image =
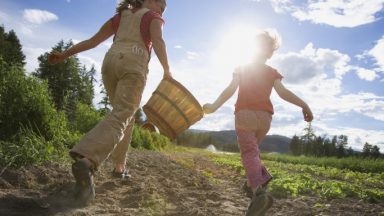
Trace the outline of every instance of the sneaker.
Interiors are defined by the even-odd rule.
[[[130,175],[128,170],[126,169],[122,172],[116,172],[115,168],[112,172],[112,176],[114,177],[123,179],[123,180],[131,178],[131,175]]]
[[[260,187],[258,187],[258,188],[255,193],[254,193],[250,204],[247,211],[246,216],[264,216],[269,208],[271,208],[273,204],[273,197],[263,189]]]
[[[92,171],[84,160],[77,160],[76,162],[72,164],[72,172],[75,178],[76,182],[75,194],[75,198],[79,203],[81,205],[88,205],[95,197],[95,189],[93,179],[93,175]]]

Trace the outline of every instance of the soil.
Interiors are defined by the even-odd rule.
[[[6,168],[0,177],[0,216],[33,215],[83,216],[94,215],[130,215],[135,216],[158,215],[181,216],[229,216],[244,215],[250,200],[242,192],[241,187],[244,182],[244,177],[239,175],[237,171],[214,163],[204,154],[180,152],[176,153],[166,153],[132,150],[126,163],[132,178],[125,179],[117,178],[111,175],[112,166],[110,162],[104,163],[95,176],[96,190],[96,198],[91,204],[85,207],[78,206],[72,198],[74,187],[74,182],[69,165],[50,163],[38,166],[32,166],[14,170]],[[268,211],[267,216],[301,216],[326,215],[333,216],[340,215],[373,216],[384,215],[384,203],[372,204],[362,201],[351,199],[324,201],[314,197],[301,197],[295,198],[275,198],[273,207]]]

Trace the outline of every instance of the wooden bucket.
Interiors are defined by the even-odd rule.
[[[173,140],[180,134],[203,117],[203,111],[201,106],[192,94],[181,84],[175,80],[170,78],[162,80],[157,88],[153,93],[147,104],[142,108],[149,121],[155,125],[159,129],[160,133],[168,137]]]

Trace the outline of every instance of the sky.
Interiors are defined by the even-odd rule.
[[[252,38],[259,29],[276,29],[282,40],[281,47],[267,63],[278,70],[284,77],[283,84],[308,103],[314,114],[313,127],[317,136],[348,135],[350,147],[360,151],[365,142],[379,146],[384,153],[384,0],[199,0],[169,0],[165,16],[164,36],[167,46],[169,60],[174,78],[188,88],[201,104],[213,102],[221,92],[231,81],[234,68],[238,65],[246,62],[252,49]],[[90,37],[98,31],[100,27],[114,15],[117,2],[113,0],[0,0],[0,22],[7,31],[13,29],[20,39],[27,60],[26,71],[32,73],[38,66],[37,57],[50,49],[61,40],[77,43]],[[271,98],[275,108],[270,135],[277,134],[286,136],[301,135],[306,124],[303,120],[301,109],[282,100],[273,92]],[[235,95],[215,113],[207,116],[191,127],[195,129],[212,130],[234,130],[234,105],[237,99]],[[103,57],[113,42],[110,38],[96,48],[79,54],[80,61],[89,68],[94,64],[98,72],[97,77],[99,81],[96,85],[96,94],[100,91],[100,71]],[[162,78],[162,68],[154,54],[150,63],[150,70],[146,88],[143,95],[142,106],[146,103]],[[93,103],[97,104],[102,97],[98,93]]]

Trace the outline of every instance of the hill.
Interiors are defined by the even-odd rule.
[[[182,145],[197,147],[201,148],[205,148],[212,143],[219,151],[239,152],[236,133],[234,130],[218,131],[210,131],[198,130],[190,129],[183,135],[179,137],[178,143]],[[279,135],[267,135],[263,140],[260,146],[261,152],[268,152],[289,153],[289,146],[291,139],[287,137]]]

